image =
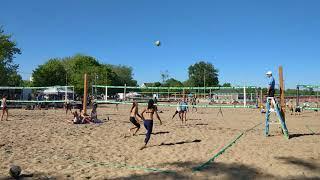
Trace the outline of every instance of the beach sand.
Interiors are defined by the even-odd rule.
[[[176,108],[158,107],[164,112],[159,114],[163,121],[163,126],[155,119],[153,131],[148,147],[143,150],[138,150],[143,145],[146,130],[143,125],[137,136],[130,136],[128,129],[133,126],[129,121],[129,115],[130,105],[119,105],[119,110],[115,110],[115,105],[110,105],[98,108],[99,118],[110,118],[102,124],[75,125],[71,123],[72,115],[66,116],[64,110],[25,110],[13,109],[9,111],[11,115],[8,121],[0,121],[0,179],[7,179],[10,165],[14,164],[21,166],[24,174],[33,174],[29,179],[254,179],[320,179],[320,113],[305,111],[301,116],[287,115],[287,125],[291,136],[290,140],[285,139],[282,135],[278,125],[270,125],[271,137],[264,137],[264,125],[262,124],[245,133],[227,150],[201,171],[195,172],[191,169],[206,162],[216,154],[219,150],[246,130],[264,122],[264,115],[256,109],[222,109],[223,116],[217,116],[219,109],[199,108],[197,113],[189,112],[187,125],[182,125],[178,117],[171,119]]]

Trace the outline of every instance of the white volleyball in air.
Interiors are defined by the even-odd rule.
[[[162,45],[161,44],[161,43],[158,39],[156,42],[155,40],[155,45],[158,46]]]

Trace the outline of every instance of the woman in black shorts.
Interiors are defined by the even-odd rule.
[[[134,127],[129,129],[130,134],[132,130],[136,129],[136,130],[133,134],[133,136],[138,132],[140,128],[140,124],[137,120],[136,116],[137,116],[141,119],[143,118],[139,115],[138,110],[138,104],[137,102],[133,102],[132,107],[130,113],[130,122],[136,126]]]

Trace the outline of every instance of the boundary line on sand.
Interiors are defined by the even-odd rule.
[[[248,129],[244,131],[237,136],[225,146],[217,153],[211,158],[206,162],[200,165],[193,168],[192,169],[193,172],[201,171],[202,170],[208,166],[210,164],[217,158],[221,155],[229,148],[234,144],[245,134],[251,130],[262,124],[264,122],[261,122],[257,124],[251,128]]]
[[[82,161],[88,164],[92,164],[91,163],[96,165],[105,166],[116,168],[122,168],[134,170],[142,170],[146,172],[156,172],[168,174],[174,174],[178,173],[176,171],[168,170],[164,170],[157,168],[148,168],[141,166],[134,166],[125,164],[115,163],[100,162],[92,161]],[[211,158],[206,162],[196,167],[192,168],[193,173],[194,172],[203,170],[206,167],[217,158],[221,155],[229,148],[234,144],[244,135],[248,132],[255,128],[263,123],[264,122],[261,122],[250,128],[242,132],[231,141],[225,146],[217,153]]]
[[[116,163],[101,162],[93,161],[81,161],[88,164],[104,166],[115,168],[123,168],[133,170],[142,170],[146,172],[152,172],[169,173],[176,173],[175,171],[165,170],[160,169],[156,168],[148,168],[141,166],[135,166],[129,165],[125,163],[124,164]]]

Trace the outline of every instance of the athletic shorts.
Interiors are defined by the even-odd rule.
[[[137,128],[140,128],[140,124],[136,121],[135,117],[130,117],[130,122],[134,124]]]
[[[268,97],[274,97],[275,94],[275,90],[274,89],[270,89],[268,93]]]

